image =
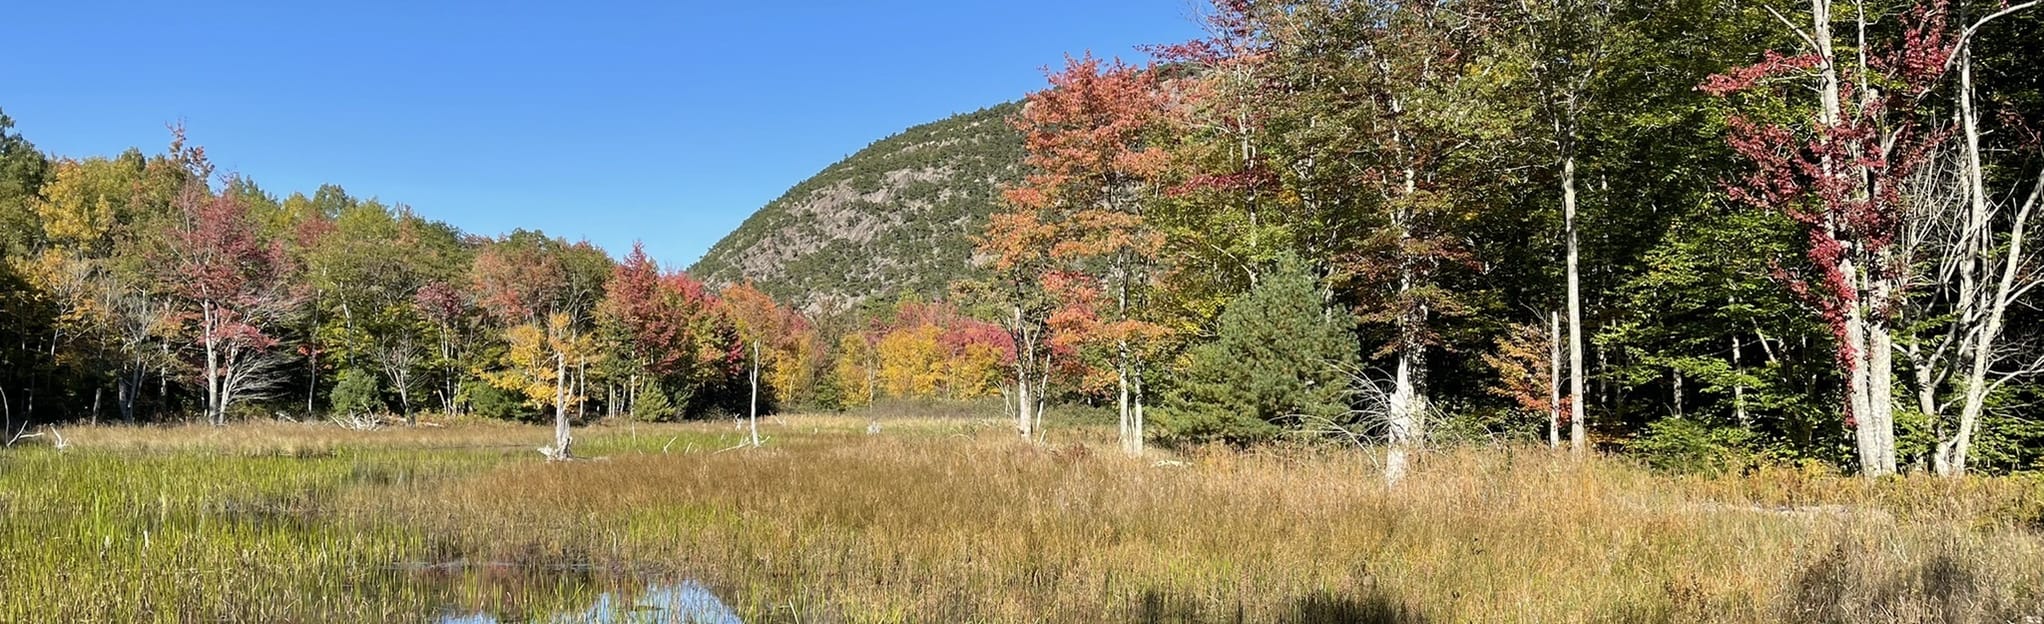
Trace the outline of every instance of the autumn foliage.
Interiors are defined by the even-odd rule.
[[[908,300],[895,305],[890,314],[873,320],[860,330],[843,336],[832,374],[848,405],[866,405],[877,399],[976,399],[1001,395],[1005,378],[1003,374],[1016,354],[1008,333],[996,324],[965,316],[948,304]]]

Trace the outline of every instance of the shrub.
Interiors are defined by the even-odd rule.
[[[1735,427],[1713,427],[1697,420],[1682,418],[1670,418],[1657,421],[1648,426],[1643,434],[1628,445],[1628,449],[1654,469],[1671,472],[1716,474],[1742,468],[1753,463],[1755,459],[1749,451],[1753,436],[1752,431]]]
[[[537,412],[525,403],[522,396],[487,383],[464,384],[472,408],[476,413],[487,418],[513,420],[527,420],[537,417]]]
[[[330,394],[333,412],[347,416],[358,416],[377,412],[381,406],[380,381],[376,374],[357,368],[349,368],[341,371],[337,377],[337,382]]]

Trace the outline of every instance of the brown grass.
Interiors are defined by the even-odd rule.
[[[1782,470],[1715,478],[1661,476],[1614,459],[1579,461],[1538,449],[1466,449],[1428,454],[1405,483],[1386,489],[1368,452],[1337,449],[1199,450],[1138,460],[1116,456],[1109,432],[1066,428],[1043,446],[1015,441],[1003,421],[884,420],[882,435],[863,435],[867,417],[850,415],[770,420],[768,448],[727,450],[739,438],[730,423],[596,428],[579,433],[594,460],[548,465],[531,449],[548,436],[533,426],[466,424],[446,428],[355,433],[321,426],[254,424],[226,428],[109,428],[68,432],[75,448],[1,459],[0,519],[17,527],[0,561],[13,586],[84,579],[92,593],[119,596],[156,576],[119,573],[159,559],[98,554],[70,578],[42,568],[21,540],[41,539],[66,552],[104,551],[92,536],[151,524],[120,515],[86,530],[83,503],[29,497],[141,501],[186,491],[186,520],[242,526],[267,550],[197,539],[183,542],[182,564],[312,573],[321,566],[375,568],[352,584],[300,586],[250,575],[272,593],[227,591],[246,600],[305,591],[290,604],[210,604],[167,593],[155,599],[177,609],[131,610],[134,619],[372,619],[460,606],[536,612],[573,605],[598,589],[640,587],[652,579],[700,578],[753,621],[946,622],[1242,621],[1337,622],[1585,621],[1756,622],[2004,622],[2044,613],[2044,543],[2037,532],[2044,496],[2035,480],[1901,478],[1871,482],[1833,474]],[[110,461],[174,472],[174,479],[137,481]],[[33,476],[90,485],[18,487]],[[246,488],[176,485],[208,478]],[[119,497],[79,487],[136,489]]]

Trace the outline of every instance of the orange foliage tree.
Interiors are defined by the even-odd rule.
[[[1164,333],[1147,304],[1158,270],[1164,238],[1145,218],[1144,206],[1157,195],[1153,181],[1168,163],[1168,154],[1147,144],[1165,126],[1164,107],[1154,71],[1086,56],[1068,60],[1065,69],[1050,76],[1051,88],[1031,94],[1013,124],[1024,136],[1029,173],[1023,184],[1004,194],[1011,209],[991,223],[985,250],[996,256],[996,269],[1030,271],[1038,294],[1049,301],[1045,350],[1061,346],[1105,361],[1115,377],[1123,449],[1133,455],[1142,453],[1144,346]]]

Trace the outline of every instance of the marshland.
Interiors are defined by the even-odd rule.
[[[1665,621],[1670,622],[2018,621],[2037,614],[2044,589],[2044,492],[2033,479],[1911,477],[1873,482],[1828,471],[1767,470],[1710,477],[1665,475],[1616,457],[1580,459],[1533,446],[1447,448],[1421,455],[1400,485],[1387,489],[1374,451],[1341,447],[1185,448],[1134,459],[1117,452],[1111,427],[1053,422],[1042,443],[1021,442],[1001,419],[789,415],[761,423],[765,444],[754,449],[734,422],[590,427],[577,433],[582,460],[552,463],[532,450],[552,437],[545,427],[476,422],[362,432],[308,423],[70,428],[64,450],[28,442],[0,457],[0,572],[7,580],[0,621],[425,621],[482,614],[508,622],[587,612],[598,597],[696,582],[744,622],[1036,621],[1231,622]]]

